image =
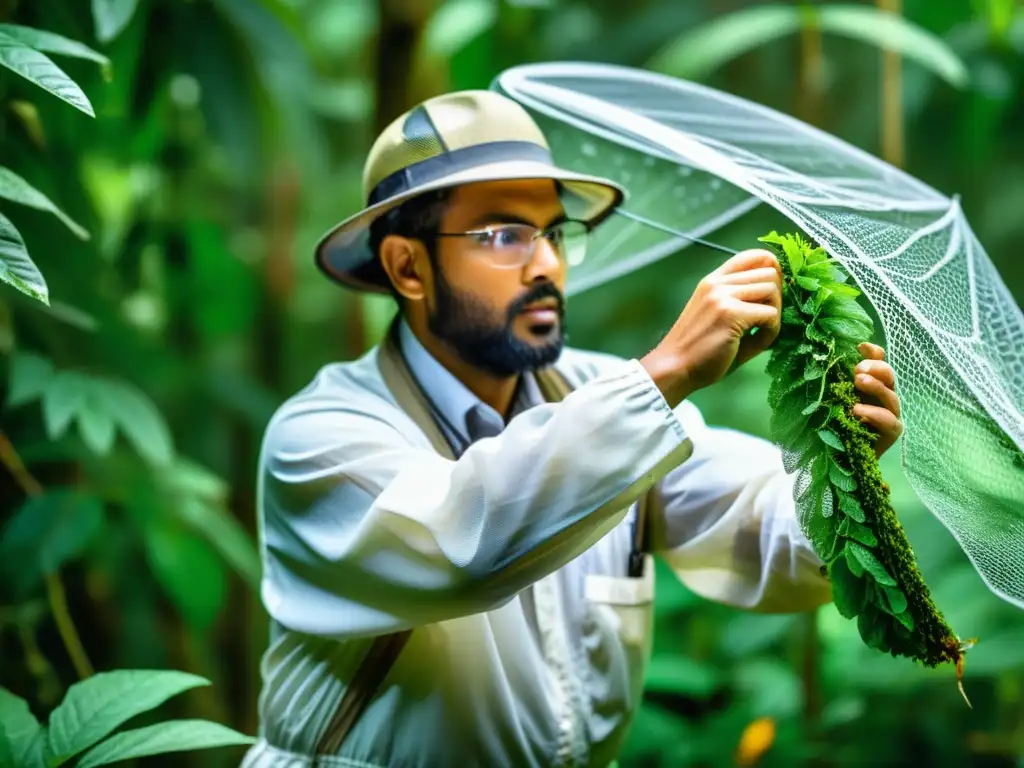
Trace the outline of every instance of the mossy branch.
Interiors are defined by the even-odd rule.
[[[802,527],[824,564],[823,570],[831,581],[836,608],[845,618],[857,620],[859,634],[868,646],[895,656],[908,657],[930,667],[949,662],[956,664],[958,681],[962,679],[963,653],[970,644],[962,643],[939,612],[918,569],[913,550],[891,504],[889,488],[882,476],[874,447],[875,433],[855,417],[853,409],[859,401],[853,382],[853,368],[862,358],[857,346],[872,337],[873,321],[857,300],[860,294],[836,260],[798,235],[781,236],[774,232],[761,239],[776,252],[783,270],[783,323],[766,370],[772,378],[769,394],[772,438],[782,448],[787,471],[796,475],[795,500]]]

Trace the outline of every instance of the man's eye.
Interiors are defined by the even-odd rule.
[[[493,231],[494,240],[492,241],[494,246],[499,248],[514,247],[522,244],[525,239],[524,233],[518,228],[504,228]]]

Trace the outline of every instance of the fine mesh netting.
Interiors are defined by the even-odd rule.
[[[572,170],[610,177],[631,192],[621,211],[602,227],[584,261],[572,269],[568,291],[575,294],[676,252],[766,201],[843,263],[881,319],[889,361],[896,372],[905,430],[902,442],[904,471],[919,497],[953,534],[993,593],[1024,608],[1024,362],[1024,316],[965,219],[957,198],[950,198],[896,168],[818,129],[762,106],[704,86],[635,69],[598,64],[552,63],[516,67],[500,75],[493,86],[530,109],[548,135],[557,163]]]

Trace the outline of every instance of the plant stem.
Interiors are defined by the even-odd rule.
[[[46,574],[47,589],[52,614],[65,647],[79,677],[83,679],[92,675],[93,671],[68,608],[66,596],[58,570]],[[43,486],[29,472],[11,442],[0,429],[0,460],[28,496],[40,496],[43,492]]]
[[[47,590],[54,619],[69,656],[80,679],[84,679],[93,675],[93,669],[84,649],[68,608],[65,591],[57,571],[46,574]]]

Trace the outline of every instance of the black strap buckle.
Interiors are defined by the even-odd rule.
[[[645,557],[645,552],[635,550],[630,552],[628,563],[628,576],[632,578],[639,578],[644,575]]]

